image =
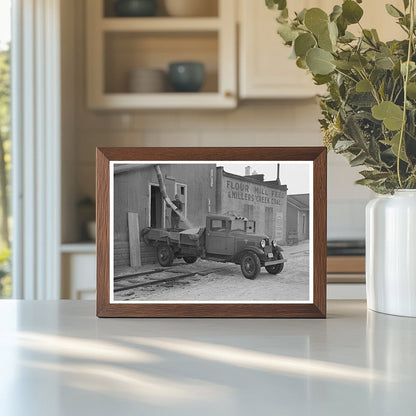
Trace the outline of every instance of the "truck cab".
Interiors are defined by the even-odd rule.
[[[256,278],[259,273],[262,266],[266,267],[267,271],[272,274],[279,274],[283,269],[284,258],[281,254],[282,250],[274,239],[272,242],[268,236],[256,233],[256,222],[247,219],[243,217],[238,217],[222,215],[209,215],[206,220],[205,257],[212,260],[233,262],[240,265],[243,275],[250,280]]]

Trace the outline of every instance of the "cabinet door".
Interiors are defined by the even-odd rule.
[[[298,68],[293,59],[289,59],[292,50],[284,45],[282,40],[277,34],[277,24],[275,20],[277,12],[268,10],[263,0],[238,0],[240,25],[239,72],[239,86],[241,98],[304,98],[324,93],[326,88],[314,86],[311,76],[304,70]],[[381,39],[385,41],[396,38],[401,39],[404,34],[391,16],[386,12],[385,4],[379,0],[366,0],[361,5],[364,10],[364,16],[361,23],[364,27],[377,29]],[[342,0],[299,0],[290,5],[291,11],[299,11],[304,8],[319,7],[329,13],[335,4],[342,4]],[[395,5],[400,9],[404,8],[402,0],[393,0],[388,2]],[[349,26],[350,31],[358,34],[360,30],[358,25]]]
[[[240,28],[240,46],[239,50],[240,78],[240,98],[302,98],[315,96],[323,90],[314,85],[310,74],[296,66],[295,60],[289,58],[292,50],[283,44],[282,40],[277,34],[277,24],[275,19],[277,12],[268,10],[264,1],[239,0]],[[330,0],[300,0],[296,2],[296,10],[313,7],[320,7],[327,10],[332,9]]]

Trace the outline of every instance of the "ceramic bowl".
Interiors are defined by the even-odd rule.
[[[156,15],[157,9],[157,4],[156,0],[118,0],[114,5],[114,9],[116,16],[123,17],[147,17]]]
[[[186,61],[182,62],[174,62],[169,65],[169,79],[173,89],[178,92],[196,92],[200,90],[204,82],[205,78],[205,69],[204,64],[200,62],[195,62]]]
[[[169,16],[178,17],[186,17],[209,16],[218,16],[217,7],[217,0],[164,0],[166,11]]]
[[[132,93],[161,93],[167,91],[167,75],[165,71],[160,69],[144,68],[137,68],[129,72],[128,81],[128,91]]]

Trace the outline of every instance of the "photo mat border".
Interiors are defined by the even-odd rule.
[[[313,220],[310,224],[310,231],[309,254],[309,290],[308,288],[309,297],[307,300],[293,301],[295,300],[281,301],[259,301],[241,300],[217,301],[213,300],[205,301],[171,301],[167,300],[153,301],[142,300],[128,301],[115,301],[114,298],[114,167],[118,164],[162,164],[190,164],[194,165],[201,164],[219,163],[234,164],[241,164],[241,162],[251,163],[253,161],[201,161],[197,162],[191,161],[149,161],[141,162],[143,161],[110,161],[110,253],[110,304],[139,303],[193,303],[208,303],[212,304],[219,303],[228,303],[232,304],[243,303],[248,304],[252,303],[265,304],[269,303],[274,304],[278,303],[283,304],[300,303],[298,304],[313,303]],[[313,161],[278,161],[255,161],[259,164],[269,165],[275,163],[288,163],[296,165],[305,164],[308,166],[309,176],[308,180],[309,190],[310,218],[313,218]]]
[[[97,162],[96,190],[97,210],[97,317],[241,317],[260,318],[283,317],[324,318],[326,314],[326,169],[326,159],[327,151],[325,147],[254,147],[232,148],[223,147],[217,148],[163,148],[137,147],[133,148],[96,148]],[[257,161],[270,162],[311,161],[313,165],[313,213],[312,217],[313,231],[313,251],[310,255],[313,266],[313,302],[303,303],[251,302],[157,302],[111,303],[110,267],[112,263],[110,257],[110,232],[111,224],[110,209],[111,193],[110,180],[111,162],[125,162],[147,162],[152,161],[169,162],[188,161],[193,163],[215,161],[253,162]]]

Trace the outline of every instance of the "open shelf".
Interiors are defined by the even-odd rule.
[[[205,0],[204,9],[205,7],[205,12],[201,15],[193,17],[186,17],[186,19],[193,19],[196,17],[218,17],[219,13],[219,0]],[[103,6],[103,10],[102,17],[109,18],[116,17],[115,10],[115,4],[117,0],[98,0],[101,1]],[[153,19],[159,17],[175,18],[168,15],[167,9],[165,5],[165,0],[157,0],[157,12],[155,17],[144,17],[138,18],[142,20],[145,19]],[[135,19],[130,17],[120,17],[120,19],[126,20]]]
[[[218,30],[220,27],[220,19],[213,17],[181,18],[165,17],[143,18],[116,18],[110,18],[102,19],[101,24],[102,30],[108,32],[115,31],[120,32],[125,31],[150,32],[183,31],[192,31],[196,32],[201,31],[209,31]]]
[[[227,0],[210,0],[217,6],[215,16],[195,17],[168,17],[160,6],[158,17],[114,17],[113,0],[90,0],[86,3],[87,11],[87,93],[88,107],[96,110],[127,109],[167,109],[171,108],[198,109],[224,109],[235,108],[237,104],[236,47],[236,11],[234,2]],[[131,92],[129,85],[129,75],[132,71],[144,68],[162,70],[167,74],[170,62],[192,61],[203,63],[205,70],[205,81],[200,91],[193,93],[176,93],[169,84],[156,93],[141,93]],[[152,89],[144,87],[143,91]]]
[[[218,41],[216,32],[193,33],[183,32],[144,33],[130,32],[113,32],[105,34],[104,46],[105,62],[105,80],[104,93],[109,94],[130,94],[128,87],[129,71],[140,68],[162,69],[167,74],[170,63],[180,61],[198,61],[204,64],[206,74],[204,83],[200,92],[190,94],[195,95],[203,93],[218,93]],[[168,83],[166,91],[157,94],[170,94],[174,92]],[[176,98],[184,98],[191,93],[181,93]]]

